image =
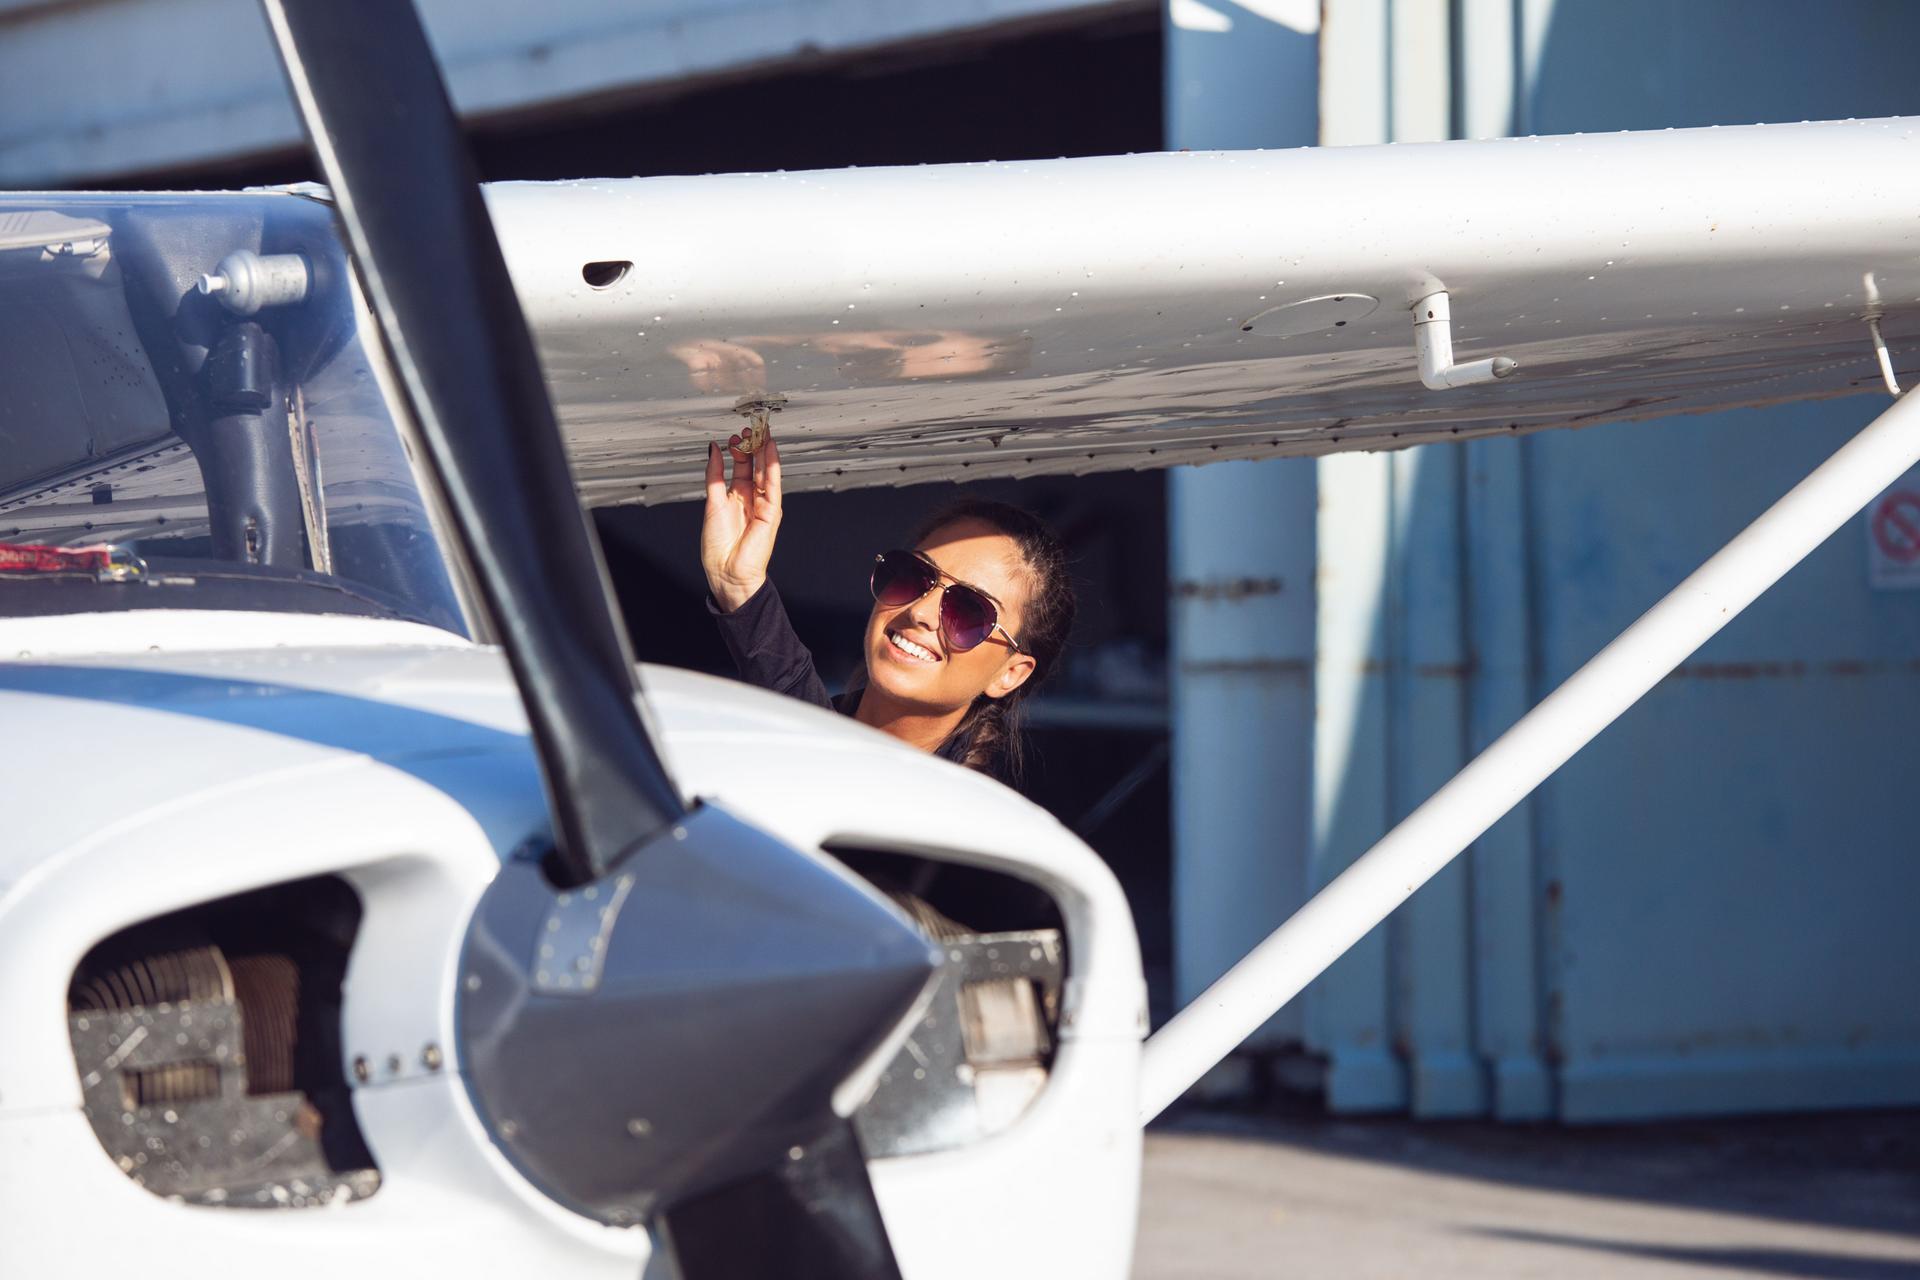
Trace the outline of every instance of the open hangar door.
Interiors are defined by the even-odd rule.
[[[1158,473],[788,496],[773,573],[799,632],[836,690],[851,672],[870,603],[866,582],[873,554],[904,541],[926,515],[963,494],[1014,502],[1050,521],[1072,549],[1080,610],[1067,660],[1032,707],[1026,792],[1099,850],[1120,877],[1134,908],[1157,1017],[1164,1017],[1170,993],[1171,939],[1169,840],[1165,479]],[[600,115],[481,134],[475,142],[489,178],[564,178],[586,173],[678,173],[1007,160],[1149,151],[1161,148],[1162,35],[1157,8],[1139,7],[1070,26],[885,52],[841,65],[744,80]],[[637,645],[650,660],[731,675],[731,663],[708,614],[698,557],[698,505],[608,508],[597,513],[602,542]]]
[[[821,67],[754,76],[597,112],[486,128],[474,141],[489,179],[558,179],[590,174],[687,173],[1028,159],[1150,151],[1162,147],[1162,31],[1156,6],[1131,6],[1072,23],[887,51]],[[1053,523],[1071,547],[1081,610],[1066,661],[1032,709],[1026,791],[1099,850],[1120,876],[1135,910],[1157,1019],[1169,1012],[1171,954],[1168,756],[1166,503],[1161,473],[1126,474],[790,496],[772,571],[800,634],[836,690],[851,672],[870,602],[866,580],[873,554],[904,541],[926,514],[964,494],[1015,502]],[[707,611],[698,555],[698,505],[603,508],[596,521],[635,642],[649,660],[730,675],[732,666]]]

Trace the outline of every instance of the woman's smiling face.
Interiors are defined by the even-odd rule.
[[[1019,636],[1030,579],[1015,539],[982,521],[963,517],[934,530],[915,549],[952,578],[972,586],[998,601],[1000,626],[985,642],[966,652],[952,652],[940,630],[941,591],[936,589],[901,607],[875,605],[867,628],[865,654],[869,685],[899,704],[929,715],[964,709],[983,693],[999,698],[1019,687],[1034,670],[1033,658],[1011,648],[1006,635]]]

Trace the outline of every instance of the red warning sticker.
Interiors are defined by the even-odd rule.
[[[1867,520],[1870,586],[1882,589],[1920,589],[1920,489],[1903,486],[1886,491],[1870,509]]]
[[[1920,558],[1920,495],[1907,490],[1898,490],[1884,497],[1875,509],[1872,526],[1874,539],[1881,552],[1896,563],[1907,564]]]
[[[100,573],[110,568],[112,552],[106,547],[61,548],[35,544],[0,543],[0,574],[49,574]]]

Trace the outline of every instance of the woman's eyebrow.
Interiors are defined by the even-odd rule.
[[[1002,615],[1009,612],[1006,605],[994,594],[975,584],[955,577],[955,582],[968,587],[989,600]]]
[[[997,596],[976,584],[950,572],[933,560],[932,556],[925,552],[918,552],[939,574],[957,584],[965,586],[987,598],[999,609],[1005,610],[1006,606]]]

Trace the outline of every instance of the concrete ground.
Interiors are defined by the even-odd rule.
[[[1335,1120],[1308,1113],[1247,1115],[1186,1111],[1149,1130],[1134,1280],[1268,1280],[1273,1277],[1419,1277],[1425,1280],[1532,1278],[1634,1280],[1718,1276],[1817,1277],[1833,1280],[1920,1278],[1920,1113],[1880,1113],[1579,1129],[1505,1127],[1474,1123],[1413,1124],[1403,1120]]]

